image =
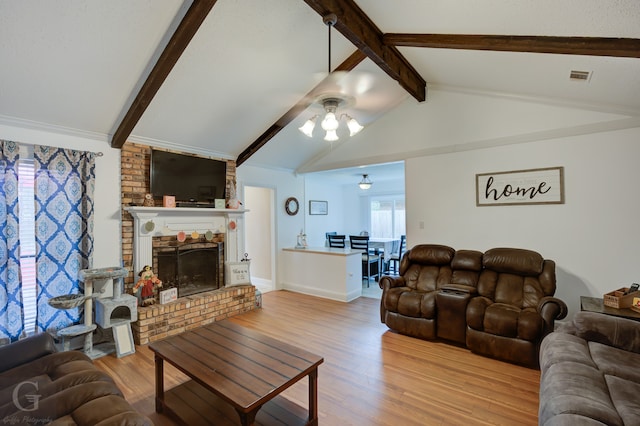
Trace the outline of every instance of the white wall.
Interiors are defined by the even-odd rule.
[[[408,247],[421,243],[441,243],[460,249],[477,249],[483,251],[492,247],[507,246],[533,249],[557,263],[557,295],[569,305],[571,317],[579,308],[579,296],[586,295],[601,297],[607,292],[640,280],[638,265],[640,258],[640,199],[638,188],[640,181],[640,128],[636,128],[456,153],[421,157],[407,160],[405,168],[406,184]],[[547,167],[564,166],[565,205],[499,206],[475,207],[475,174],[481,173]]]
[[[33,145],[44,145],[86,151],[101,152],[105,155],[96,158],[95,175],[96,173],[94,213],[94,243],[93,264],[94,268],[122,265],[121,246],[121,232],[120,221],[121,217],[120,202],[120,150],[110,148],[107,142],[87,135],[71,136],[64,134],[0,124],[0,139],[8,140]]]
[[[305,176],[305,193],[308,200],[325,200],[329,202],[328,215],[308,215],[306,219],[308,240],[310,246],[323,246],[325,242],[325,232],[335,231],[339,234],[352,235],[358,235],[363,231],[370,232],[370,220],[368,207],[372,196],[404,193],[404,180],[375,181],[371,189],[365,191],[360,189],[357,184],[362,179],[355,177],[353,182],[345,183],[343,178],[334,179],[328,178],[326,173],[310,173]]]
[[[237,187],[241,200],[244,200],[244,187],[248,186],[272,188],[275,192],[275,246],[276,268],[276,288],[282,288],[281,268],[282,256],[281,250],[285,247],[294,247],[300,230],[305,228],[304,222],[306,213],[304,187],[304,178],[290,172],[251,166],[244,164],[236,168]],[[285,199],[294,196],[300,201],[300,212],[294,216],[287,215],[284,207]],[[244,236],[247,241],[251,239],[251,235]],[[251,253],[250,258],[255,256]]]
[[[306,229],[308,245],[312,247],[321,247],[325,245],[325,233],[334,231],[339,234],[348,233],[345,224],[345,216],[353,207],[343,199],[343,193],[341,184],[332,180],[327,180],[326,176],[316,175],[305,175],[305,195]],[[309,200],[328,201],[328,215],[308,215]]]

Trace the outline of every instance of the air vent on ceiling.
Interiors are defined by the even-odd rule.
[[[587,71],[583,71],[571,70],[570,75],[570,80],[573,81],[581,81],[588,82],[591,76],[591,72]]]

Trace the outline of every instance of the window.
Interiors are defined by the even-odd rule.
[[[406,234],[405,211],[405,202],[403,194],[394,196],[373,196],[370,201],[370,208],[371,236],[378,238],[400,238],[400,236]]]
[[[36,274],[35,257],[36,253],[35,232],[34,165],[33,159],[19,159],[18,164],[18,192],[19,214],[20,261],[21,287],[23,303],[24,323],[24,334],[29,335],[35,332],[37,311],[36,292]]]

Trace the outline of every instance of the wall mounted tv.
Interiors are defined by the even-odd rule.
[[[176,202],[186,205],[190,203],[214,206],[214,199],[224,199],[226,184],[226,161],[217,160],[157,150],[152,150],[151,156],[150,183],[150,188],[154,198],[161,198],[165,195],[175,196]]]

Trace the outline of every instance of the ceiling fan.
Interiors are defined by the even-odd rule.
[[[361,131],[364,127],[353,115],[357,114],[358,108],[361,115],[366,115],[367,107],[372,111],[378,109],[380,105],[384,103],[367,94],[377,82],[373,73],[348,71],[332,70],[331,61],[331,30],[337,21],[337,15],[330,13],[323,16],[323,21],[328,28],[328,62],[327,73],[324,78],[315,88],[312,93],[311,105],[322,108],[322,113],[313,114],[299,129],[305,136],[312,137],[318,119],[322,116],[321,126],[325,133],[324,140],[332,142],[339,139],[337,132],[341,120],[345,119],[349,132],[349,136],[353,136]]]

